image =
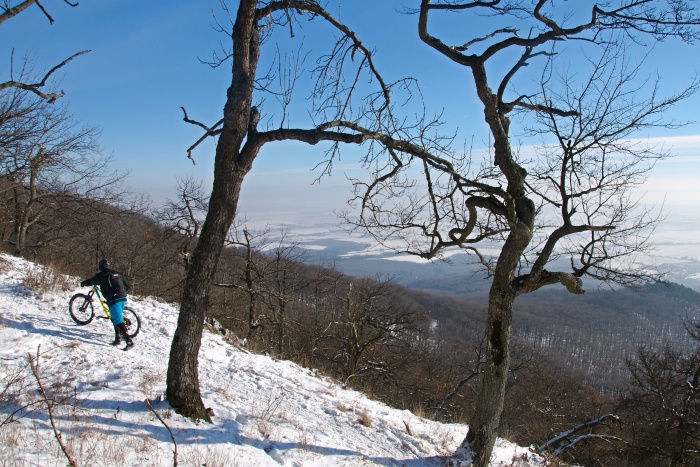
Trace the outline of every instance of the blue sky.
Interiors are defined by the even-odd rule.
[[[36,6],[0,26],[0,79],[8,76],[11,49],[15,48],[15,58],[27,52],[39,67],[50,67],[79,50],[92,49],[91,53],[74,60],[60,74],[60,88],[66,90],[66,101],[77,119],[102,128],[101,144],[105,152],[113,154],[115,166],[132,172],[128,183],[135,190],[148,193],[156,204],[174,195],[175,178],[191,175],[210,182],[213,169],[213,141],[198,148],[195,167],[186,156],[186,149],[201,135],[196,128],[183,122],[180,106],[186,107],[191,118],[212,124],[220,118],[230,77],[228,64],[216,70],[199,62],[199,58],[207,59],[227,38],[213,29],[212,10],[220,11],[218,0],[171,0],[167,2],[124,0],[84,0],[74,9],[57,0],[46,0],[45,5],[56,21],[52,26]],[[481,108],[470,104],[474,94],[466,71],[446,61],[419,41],[416,30],[417,16],[399,14],[396,9],[417,4],[412,0],[356,0],[343,2],[329,1],[329,10],[347,22],[370,47],[377,47],[377,64],[390,79],[410,75],[420,80],[426,101],[433,111],[445,107],[445,118],[459,127],[465,139],[473,136],[476,147],[486,145]],[[244,185],[242,208],[247,217],[265,211],[271,217],[317,212],[330,215],[332,210],[343,206],[350,190],[343,173],[358,171],[352,152],[337,166],[333,177],[323,180],[320,186],[310,186],[318,174],[309,171],[323,156],[322,148],[286,143],[264,149]],[[661,164],[649,184],[649,198],[694,208],[700,196],[697,179],[700,174],[700,135],[700,124],[688,125],[672,134],[682,137],[681,158]],[[657,45],[647,66],[650,73],[659,72],[665,89],[676,89],[687,83],[700,66],[700,48],[673,43]],[[672,115],[681,120],[699,120],[700,96],[696,96],[677,107]],[[324,44],[325,31],[312,24],[297,32],[297,40],[304,38],[306,44]],[[456,40],[466,28],[452,16],[441,25]],[[470,24],[467,34],[485,24]],[[659,132],[648,136],[666,136]],[[237,2],[230,2],[234,12]]]

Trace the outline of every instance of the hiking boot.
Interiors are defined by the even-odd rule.
[[[121,344],[121,337],[120,335],[118,326],[114,326],[114,328],[115,334],[114,332],[115,338],[113,342],[111,342],[112,347],[113,346],[117,346]]]
[[[133,341],[130,341],[126,343],[126,345],[123,350],[126,351],[127,351],[134,347],[134,345]]]

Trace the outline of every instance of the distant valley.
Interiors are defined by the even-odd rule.
[[[700,320],[700,259],[689,257],[682,258],[660,257],[656,261],[656,268],[666,272],[670,285],[653,284],[637,289],[614,290],[604,284],[588,283],[584,296],[573,296],[563,289],[554,286],[518,298],[515,308],[514,327],[516,335],[546,355],[554,365],[580,372],[601,391],[610,391],[624,373],[624,358],[633,355],[641,344],[658,347],[668,342],[681,347],[690,346],[684,324]],[[426,261],[377,247],[373,240],[329,226],[300,226],[287,226],[286,238],[306,250],[305,262],[333,265],[347,275],[363,277],[391,277],[395,283],[405,286],[415,294],[413,298],[426,307],[440,324],[480,335],[489,286],[489,282],[464,253],[455,254],[446,261]]]

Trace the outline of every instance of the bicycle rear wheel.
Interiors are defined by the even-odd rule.
[[[74,295],[70,300],[69,305],[69,311],[72,318],[78,325],[85,325],[91,322],[95,316],[92,301],[87,295],[79,293]]]
[[[125,307],[123,311],[124,323],[127,329],[127,333],[130,338],[132,338],[138,334],[140,330],[141,324],[140,318],[131,308]]]

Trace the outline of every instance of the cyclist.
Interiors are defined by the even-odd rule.
[[[122,350],[129,350],[134,346],[133,342],[128,335],[126,325],[124,324],[123,311],[127,301],[127,292],[132,287],[129,281],[123,274],[111,269],[110,261],[106,259],[101,259],[98,264],[99,272],[92,277],[81,282],[81,287],[99,285],[101,292],[107,303],[115,331],[115,340],[110,344],[116,346],[121,344],[120,334],[123,336],[127,346]]]

